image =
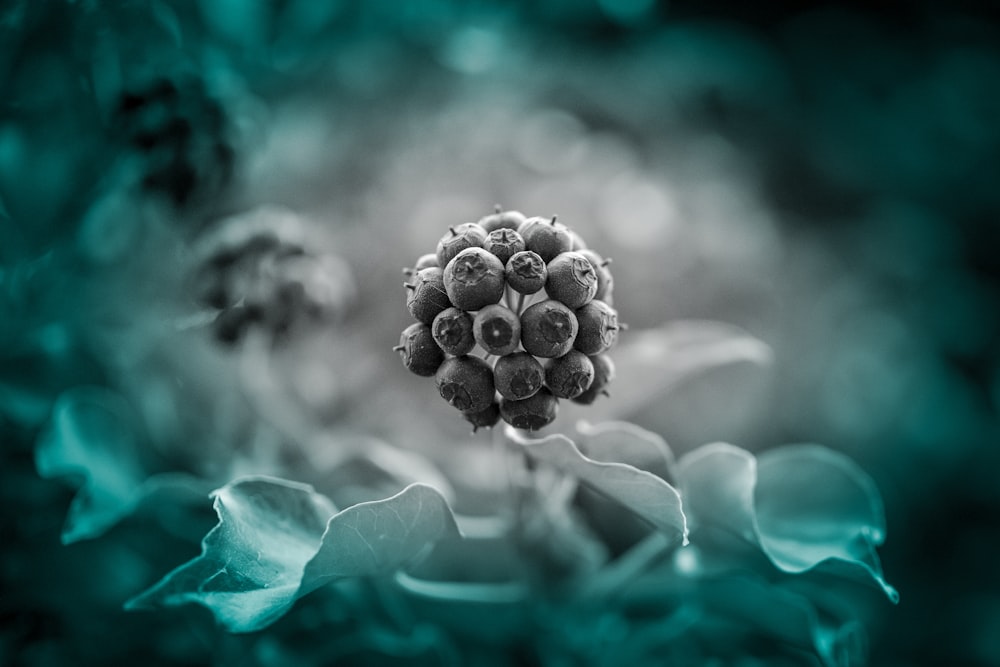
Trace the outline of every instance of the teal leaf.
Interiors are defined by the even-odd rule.
[[[230,632],[252,632],[268,626],[287,612],[298,598],[335,579],[381,574],[394,571],[427,550],[434,542],[448,535],[459,535],[446,500],[430,487],[414,484],[388,499],[357,504],[337,513],[330,501],[307,485],[269,477],[250,477],[237,480],[212,493],[219,522],[203,539],[201,555],[169,573],[157,584],[125,604],[129,610],[197,603],[207,607],[219,622]]]
[[[316,493],[308,486],[266,477],[252,477],[238,480],[213,492],[214,506],[220,521],[202,541],[202,555],[174,570],[153,587],[126,603],[126,609],[142,609],[196,602],[208,607],[219,621],[232,631],[252,631],[276,621],[294,603],[305,566],[319,549],[326,523],[336,511],[328,499]]]
[[[762,454],[758,459],[757,485],[755,491],[756,522],[762,548],[776,565],[787,572],[801,572],[829,559],[835,568],[840,569],[840,563],[866,571],[895,603],[899,594],[884,579],[875,548],[884,542],[886,529],[883,503],[875,483],[865,472],[846,456],[818,445],[797,445],[779,448]]]
[[[693,528],[702,523],[710,523],[723,527],[748,540],[757,541],[754,523],[753,493],[756,480],[756,459],[751,453],[727,443],[712,443],[701,447],[681,457],[677,466],[677,474],[681,492]]]
[[[429,486],[414,484],[389,499],[358,504],[344,510],[329,521],[319,550],[306,566],[300,596],[336,579],[347,577],[367,576],[395,571],[444,537],[459,538],[454,517],[447,502],[439,492]]]
[[[898,593],[884,579],[875,548],[883,542],[885,534],[884,510],[876,486],[867,474],[845,456],[826,448],[814,445],[787,446],[767,452],[756,458],[750,453],[728,444],[714,443],[690,452],[679,460],[677,470],[682,496],[693,526],[708,524],[723,528],[755,544],[779,570],[789,573],[800,573],[819,568],[876,582],[893,602],[898,601]]]
[[[36,469],[41,477],[48,479],[66,479],[80,487],[69,508],[61,536],[63,543],[67,544],[100,536],[127,516],[143,511],[169,530],[178,521],[172,515],[178,507],[203,498],[210,488],[208,482],[184,473],[170,472],[149,475],[137,433],[137,420],[131,408],[121,396],[109,390],[97,387],[79,387],[62,393],[54,404],[50,420],[37,441],[35,451]]]
[[[581,453],[572,440],[560,434],[554,434],[538,440],[528,439],[515,429],[507,428],[505,432],[510,440],[521,448],[529,458],[546,464],[577,479],[582,483],[603,495],[614,500],[670,537],[675,537],[686,543],[687,539],[687,525],[685,515],[681,507],[681,497],[676,489],[660,477],[624,463],[605,462],[593,460]]]
[[[581,452],[587,457],[598,461],[624,463],[656,475],[668,481],[672,478],[672,468],[674,464],[674,456],[666,442],[659,435],[627,422],[605,422],[596,425],[582,420],[576,427],[579,436],[577,444]]]
[[[133,414],[123,398],[110,391],[95,387],[81,387],[63,393],[54,405],[50,423],[38,440],[35,451],[36,470],[42,478],[73,478],[82,480],[82,484],[70,507],[62,535],[62,542],[69,543],[98,536],[131,512],[146,492],[142,486],[148,475],[138,459],[138,444]]]
[[[617,377],[626,380],[610,383],[608,397],[601,397],[591,405],[582,406],[571,403],[565,405],[561,413],[573,420],[586,419],[597,422],[621,418],[662,400],[663,396],[685,380],[712,369],[736,363],[769,364],[772,358],[771,348],[744,330],[732,325],[712,321],[680,320],[652,329],[626,332],[621,342],[612,352]]]

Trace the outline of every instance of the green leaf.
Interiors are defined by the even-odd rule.
[[[767,345],[744,330],[732,325],[711,321],[681,320],[652,329],[627,332],[622,341],[613,351],[612,356],[616,369],[616,376],[627,381],[612,382],[609,388],[610,396],[600,398],[591,405],[582,406],[569,402],[562,408],[562,415],[574,420],[587,419],[597,422],[619,418],[636,412],[661,400],[664,395],[686,379],[715,368],[736,363],[769,364],[772,358],[772,351]]]
[[[505,432],[510,440],[521,447],[526,455],[532,459],[549,465],[577,479],[582,483],[605,496],[614,500],[668,536],[677,538],[686,543],[687,539],[687,523],[681,507],[681,497],[676,489],[660,477],[627,464],[596,461],[583,455],[573,442],[565,436],[556,434],[537,440],[528,439],[515,429],[507,428]]]
[[[69,477],[82,479],[83,483],[69,510],[62,534],[62,542],[69,543],[98,536],[132,511],[146,491],[141,488],[148,475],[138,460],[138,445],[133,415],[130,408],[121,397],[110,391],[95,387],[81,387],[63,393],[55,404],[49,425],[39,438],[35,451],[36,468],[40,476],[47,479]]]
[[[874,482],[848,458],[827,448],[814,445],[787,446],[767,452],[756,458],[750,453],[728,444],[714,443],[690,452],[679,460],[677,470],[682,496],[693,526],[708,524],[724,528],[757,545],[779,570],[789,573],[800,573],[820,567],[826,570],[874,581],[894,603],[899,595],[884,579],[875,549],[885,538],[885,520],[881,500]]]
[[[371,575],[395,571],[442,538],[459,536],[455,520],[447,502],[439,492],[429,486],[414,484],[389,499],[358,504],[346,509],[331,519],[327,526],[321,547],[305,568],[301,595],[339,578]]]
[[[606,422],[595,425],[582,420],[576,427],[580,437],[577,444],[581,452],[587,457],[598,461],[624,463],[656,475],[668,481],[672,478],[672,468],[674,464],[674,456],[666,442],[659,435],[627,422]]]
[[[756,480],[756,460],[751,453],[727,443],[712,443],[701,447],[681,457],[677,466],[677,474],[681,492],[693,528],[702,523],[712,523],[727,529],[748,540],[757,541],[754,523],[753,493]]]
[[[202,555],[175,569],[154,586],[125,604],[129,610],[197,603],[207,607],[225,628],[232,632],[252,632],[264,628],[285,614],[297,599],[323,585],[340,578],[366,576],[392,572],[424,552],[431,545],[445,536],[459,536],[454,519],[444,498],[432,488],[416,484],[387,499],[362,503],[337,512],[330,501],[307,485],[269,477],[253,477],[236,480],[213,493],[219,522],[202,541]]]
[[[124,518],[144,510],[166,526],[171,520],[171,511],[197,498],[202,500],[209,489],[208,482],[184,473],[168,472],[149,475],[137,433],[136,418],[131,408],[120,395],[100,387],[78,387],[62,393],[55,403],[49,423],[38,439],[35,450],[36,469],[41,477],[63,479],[79,484],[79,489],[70,506],[61,536],[63,543],[67,544],[100,536]]]
[[[828,559],[839,570],[839,561],[867,572],[894,602],[898,602],[898,592],[884,580],[875,547],[884,543],[886,531],[883,503],[874,481],[850,459],[835,451],[816,445],[796,445],[776,449],[762,454],[758,459],[757,485],[755,491],[756,522],[762,548],[781,569],[790,572],[803,572]]]

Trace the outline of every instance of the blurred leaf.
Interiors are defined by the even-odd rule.
[[[355,505],[337,513],[331,502],[307,485],[269,477],[249,477],[232,482],[213,493],[219,522],[202,541],[202,555],[175,569],[154,586],[125,604],[129,610],[197,603],[207,607],[225,628],[232,632],[251,632],[264,628],[285,614],[298,598],[335,579],[391,573],[426,550],[433,543],[445,536],[459,536],[447,502],[432,488],[414,484],[391,498]]]
[[[849,458],[835,451],[816,445],[797,445],[779,448],[762,454],[758,459],[757,482],[754,497],[756,510],[755,519],[762,548],[777,566],[788,572],[802,572],[830,559],[855,565],[873,578],[894,602],[898,601],[898,592],[884,580],[875,548],[884,542],[886,532],[884,510],[879,492],[873,480]]]
[[[136,430],[130,408],[120,396],[110,391],[95,387],[81,387],[63,393],[56,402],[50,424],[40,437],[35,452],[36,469],[42,478],[78,477],[83,479],[82,485],[70,508],[62,535],[63,542],[67,543],[98,536],[132,510],[140,497],[140,488],[147,476],[138,459]]]
[[[876,582],[892,601],[898,601],[898,593],[884,580],[875,549],[884,540],[885,524],[881,500],[873,481],[849,459],[829,449],[813,445],[788,446],[770,451],[756,458],[750,453],[728,444],[714,443],[690,452],[679,460],[677,470],[682,495],[693,525],[706,524],[724,528],[757,545],[777,568],[787,573],[799,573],[819,567]]]
[[[349,433],[335,433],[327,429],[305,449],[311,471],[303,481],[311,482],[318,490],[327,494],[340,506],[346,506],[370,500],[380,499],[396,493],[411,484],[424,484],[436,489],[450,504],[456,496],[450,481],[428,458],[417,452],[392,446],[376,438]]]
[[[685,379],[706,371],[729,364],[747,362],[762,365],[770,363],[773,353],[768,346],[745,331],[732,325],[708,321],[683,320],[673,322],[654,329],[626,332],[621,342],[611,353],[618,380],[609,385],[610,396],[600,398],[591,405],[565,404],[561,413],[574,420],[581,419],[597,422],[619,418],[637,412],[646,406],[660,401],[664,395]]]
[[[514,428],[507,428],[505,432],[510,440],[520,446],[529,458],[542,462],[578,479],[582,483],[619,503],[670,537],[679,537],[685,544],[687,540],[687,526],[680,495],[674,487],[656,475],[623,463],[609,463],[597,461],[584,456],[570,439],[560,434],[555,434],[536,440],[526,438]]]
[[[165,529],[176,534],[183,532],[177,517],[194,499],[203,499],[210,488],[209,482],[184,473],[169,472],[150,475],[144,462],[136,426],[136,419],[130,407],[119,394],[97,387],[79,387],[62,393],[55,403],[49,425],[40,436],[35,449],[35,464],[39,475],[45,479],[64,478],[83,481],[67,513],[61,537],[64,544],[99,537],[123,519],[137,512],[153,517]]]

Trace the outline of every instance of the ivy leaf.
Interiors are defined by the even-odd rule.
[[[771,348],[739,327],[713,321],[680,320],[652,329],[628,332],[612,354],[618,378],[627,378],[627,382],[613,382],[609,388],[610,396],[602,397],[591,405],[581,406],[567,402],[562,413],[574,420],[585,418],[597,422],[619,418],[636,412],[662,399],[663,395],[688,378],[711,369],[730,364],[747,362],[762,365],[769,363],[772,358]]]
[[[779,570],[789,573],[800,573],[820,567],[853,577],[860,576],[879,585],[893,602],[898,601],[898,592],[884,580],[875,548],[883,542],[885,534],[884,510],[875,484],[866,473],[845,456],[826,448],[814,445],[787,446],[767,452],[756,458],[750,453],[728,444],[714,443],[695,450],[679,459],[677,470],[682,495],[693,525],[709,524],[724,528],[757,545]]]
[[[630,633],[630,640],[621,655],[615,656],[625,664],[645,664],[671,648],[675,650],[689,640],[710,644],[722,643],[734,650],[768,651],[764,664],[786,664],[781,658],[790,654],[799,658],[793,664],[800,664],[804,651],[815,655],[824,667],[849,667],[865,664],[867,642],[863,627],[852,619],[838,619],[819,612],[809,598],[776,585],[746,570],[733,571],[706,577],[688,573],[682,586],[678,587],[676,578],[662,569],[654,569],[630,583],[626,592],[627,604],[643,609],[674,609],[673,613],[664,617],[636,621]],[[698,549],[692,545],[678,554]],[[734,625],[741,630],[734,634]],[[748,643],[740,648],[740,641]]]
[[[369,576],[394,571],[417,556],[442,537],[459,535],[447,502],[433,488],[413,484],[391,498],[362,503],[337,512],[330,501],[307,485],[269,477],[250,477],[237,480],[212,493],[219,522],[203,539],[201,555],[171,572],[151,588],[125,604],[129,610],[197,603],[209,609],[220,623],[231,632],[254,632],[271,624],[287,612],[296,600],[326,583],[345,577]]]
[[[686,544],[688,530],[685,516],[681,506],[681,497],[676,489],[660,477],[624,463],[604,462],[593,460],[582,454],[572,440],[560,434],[555,434],[536,440],[526,438],[514,428],[507,428],[505,432],[510,440],[521,447],[526,455],[536,461],[543,462],[573,477],[599,493],[616,501],[670,537],[678,537]]]
[[[757,538],[753,520],[754,512],[753,494],[756,481],[757,461],[750,452],[726,443],[712,443],[698,448],[682,456],[678,462],[677,473],[681,492],[693,527],[701,523],[711,523],[727,529],[745,539],[756,542]]]
[[[40,437],[35,450],[36,469],[41,477],[48,479],[70,477],[82,479],[83,483],[72,503],[62,533],[62,542],[69,543],[98,536],[131,512],[144,494],[142,487],[147,475],[138,459],[138,442],[131,410],[124,400],[113,392],[95,387],[81,387],[63,393],[55,403],[49,425]]]
[[[878,583],[893,602],[898,602],[898,592],[884,580],[875,548],[884,542],[886,531],[883,503],[874,481],[850,459],[835,451],[816,445],[795,445],[764,452],[758,459],[758,479],[755,491],[756,520],[762,548],[781,569],[790,572],[804,571],[825,560],[832,560],[834,569],[840,569],[840,562],[865,571]]]
[[[576,429],[580,436],[578,446],[581,452],[589,458],[599,461],[625,463],[654,474],[668,481],[672,478],[672,468],[674,464],[674,456],[666,442],[657,434],[627,422],[606,422],[595,425],[585,421],[577,423]]]
[[[319,550],[306,566],[301,589],[300,596],[336,579],[347,577],[365,576],[395,571],[433,544],[445,537],[458,538],[459,533],[448,503],[440,493],[431,487],[415,483],[389,499],[358,504],[344,510],[329,521]]]
[[[61,536],[62,543],[67,544],[100,536],[123,519],[138,512],[145,512],[163,524],[176,523],[176,509],[196,499],[202,499],[210,487],[206,481],[184,473],[167,472],[150,475],[143,457],[134,413],[125,400],[117,393],[98,387],[78,387],[60,394],[53,407],[51,419],[36,443],[35,454],[36,469],[42,478],[83,480],[70,506]]]

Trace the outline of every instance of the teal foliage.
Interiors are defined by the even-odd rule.
[[[996,665],[1000,654],[1000,586],[996,571],[1000,413],[999,125],[1000,25],[992,8],[896,4],[889,13],[856,2],[818,8],[632,0],[317,2],[309,0],[11,0],[0,4],[0,527],[0,665],[546,665]],[[587,407],[564,401],[554,426],[534,436],[502,430],[474,435],[388,351],[400,328],[399,275],[448,221],[477,220],[496,203],[565,219],[614,260],[615,306],[628,324],[611,355],[618,373],[610,393]]]
[[[128,609],[145,609],[196,602],[209,608],[223,627],[232,632],[250,632],[262,629],[284,614],[299,597],[339,578],[371,576],[393,572],[436,541],[457,530],[445,500],[432,488],[415,484],[389,499],[358,504],[337,513],[330,501],[307,486],[277,479],[251,478],[237,480],[212,493],[220,524],[203,539],[203,555],[166,576],[159,584],[125,604]]]
[[[872,546],[885,536],[880,497],[867,476],[846,458],[818,445],[774,449],[759,458],[732,445],[706,445],[673,463],[669,448],[652,434],[625,422],[583,427],[590,451],[617,452],[634,461],[646,457],[668,463],[681,491],[658,476],[626,463],[591,459],[563,434],[533,440],[506,428],[507,453],[534,463],[533,489],[521,489],[517,522],[487,535],[468,528],[463,535],[446,499],[430,487],[415,484],[388,498],[353,505],[338,512],[326,497],[304,484],[263,477],[239,479],[212,493],[220,523],[204,538],[201,556],[177,568],[125,606],[132,611],[196,603],[207,607],[226,630],[239,633],[259,631],[276,622],[304,595],[346,579],[372,578],[382,582],[382,595],[436,621],[443,630],[509,643],[531,631],[532,620],[557,601],[574,606],[610,605],[606,612],[650,635],[648,642],[629,643],[626,650],[638,660],[651,658],[651,652],[679,650],[700,617],[746,624],[763,634],[814,653],[827,666],[851,665],[863,660],[863,630],[853,618],[828,619],[806,593],[767,583],[778,571],[799,576],[818,569],[848,581],[876,580],[894,601],[897,593],[883,580]],[[546,472],[565,482],[588,486],[654,529],[622,555],[585,570],[532,587],[535,554],[543,551],[546,542],[564,541],[573,528],[530,534],[521,527],[551,503]],[[723,529],[768,559],[772,567],[749,572],[747,556],[714,539],[699,540],[712,526]],[[651,595],[640,582],[655,578],[652,596],[666,604],[653,622],[632,618],[635,593]],[[560,639],[593,660],[601,652],[594,640],[570,636]],[[686,589],[695,595],[679,608],[669,601]],[[500,622],[489,631],[475,629],[484,618]],[[496,569],[507,558],[520,565]],[[695,529],[688,545],[687,516]]]

